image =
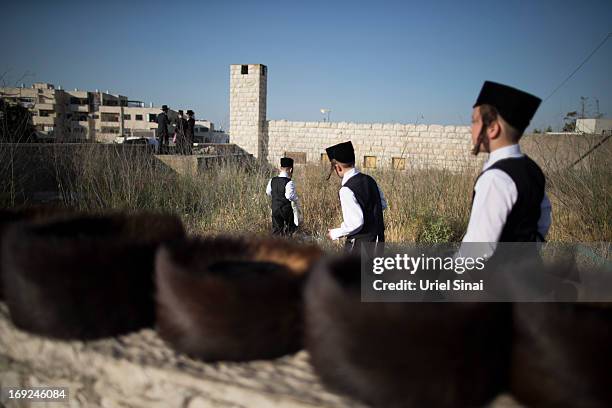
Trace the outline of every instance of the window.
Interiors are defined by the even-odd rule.
[[[143,119],[143,115],[141,114],[136,114],[135,116],[135,120],[140,121],[144,120]]]
[[[157,114],[149,114],[149,122],[156,122],[157,116]]]
[[[377,168],[376,167],[376,163],[377,159],[376,156],[364,156],[364,160],[363,165],[364,168],[373,169]]]
[[[392,158],[392,168],[395,170],[404,170],[405,168],[405,158],[401,158],[396,157]]]
[[[241,68],[241,74],[243,75],[248,74],[248,65],[242,65]]]
[[[329,163],[329,159],[326,153],[321,153],[320,158],[321,163]]]
[[[131,114],[124,114],[123,117],[124,120],[131,120]]]
[[[113,113],[101,113],[101,120],[104,122],[119,122],[119,114]]]
[[[119,134],[119,128],[117,127],[102,127],[101,130],[102,133],[106,133]]]
[[[283,156],[291,158],[293,159],[295,164],[305,164],[306,162],[306,153],[304,152],[285,152]]]

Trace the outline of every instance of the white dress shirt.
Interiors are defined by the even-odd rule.
[[[298,197],[296,189],[295,184],[292,179],[285,185],[285,198],[290,201],[295,202],[298,200]],[[270,197],[272,194],[271,182],[272,180],[270,179],[267,185],[266,190],[266,194]],[[287,172],[281,171],[279,177],[291,178]]]
[[[340,227],[330,230],[331,239],[336,240],[341,237],[346,236],[359,231],[362,227],[364,223],[364,219],[363,212],[353,192],[349,188],[344,186],[349,179],[360,173],[356,168],[352,168],[345,173],[342,179],[342,186],[339,192],[340,201],[343,215],[343,221]],[[382,191],[378,186],[379,195],[380,194],[381,204],[383,211],[388,207]]]
[[[462,242],[498,242],[509,214],[518,198],[518,193],[516,185],[509,175],[503,171],[498,169],[486,170],[501,159],[523,157],[518,143],[510,146],[503,147],[491,152],[488,161],[484,164],[483,173],[477,181],[474,188],[475,194],[468,227]],[[551,204],[545,192],[540,206],[541,214],[538,223],[538,231],[545,238],[551,223]]]

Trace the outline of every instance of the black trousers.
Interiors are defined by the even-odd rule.
[[[351,253],[360,254],[361,244],[364,243],[374,243],[373,247],[375,254],[382,254],[384,251],[384,236],[379,236],[375,235],[373,236],[354,238],[347,238],[344,247],[346,252]]]
[[[293,233],[298,228],[294,223],[293,211],[291,207],[284,207],[280,209],[274,210],[273,209],[272,216],[273,234],[282,235],[288,235]]]
[[[161,154],[165,153],[169,144],[169,136],[166,132],[166,134],[159,134],[158,139],[159,145],[158,149],[158,153]]]

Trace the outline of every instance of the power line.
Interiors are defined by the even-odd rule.
[[[559,85],[545,98],[543,102],[545,102],[573,77],[588,61],[607,41],[612,35],[611,31],[597,46],[582,62],[563,82]]]

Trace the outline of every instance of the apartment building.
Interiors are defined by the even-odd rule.
[[[48,83],[35,83],[29,88],[23,87],[8,87],[0,88],[0,97],[10,102],[20,104],[30,110],[33,124],[39,138],[47,141],[68,142],[90,141],[106,143],[116,142],[117,138],[134,136],[145,137],[154,137],[157,126],[156,119],[162,108],[147,106],[142,101],[133,101],[122,95],[114,95],[107,92],[78,90],[65,90]],[[177,118],[177,111],[171,110],[167,113],[171,121]],[[208,122],[211,129],[213,124]]]
[[[59,129],[63,128],[66,106],[66,96],[63,91],[55,89],[53,85],[45,83],[36,83],[30,88],[21,87],[17,88],[11,87],[0,88],[0,97],[9,102],[18,103],[31,111],[33,124],[39,136],[52,136],[59,133]]]

